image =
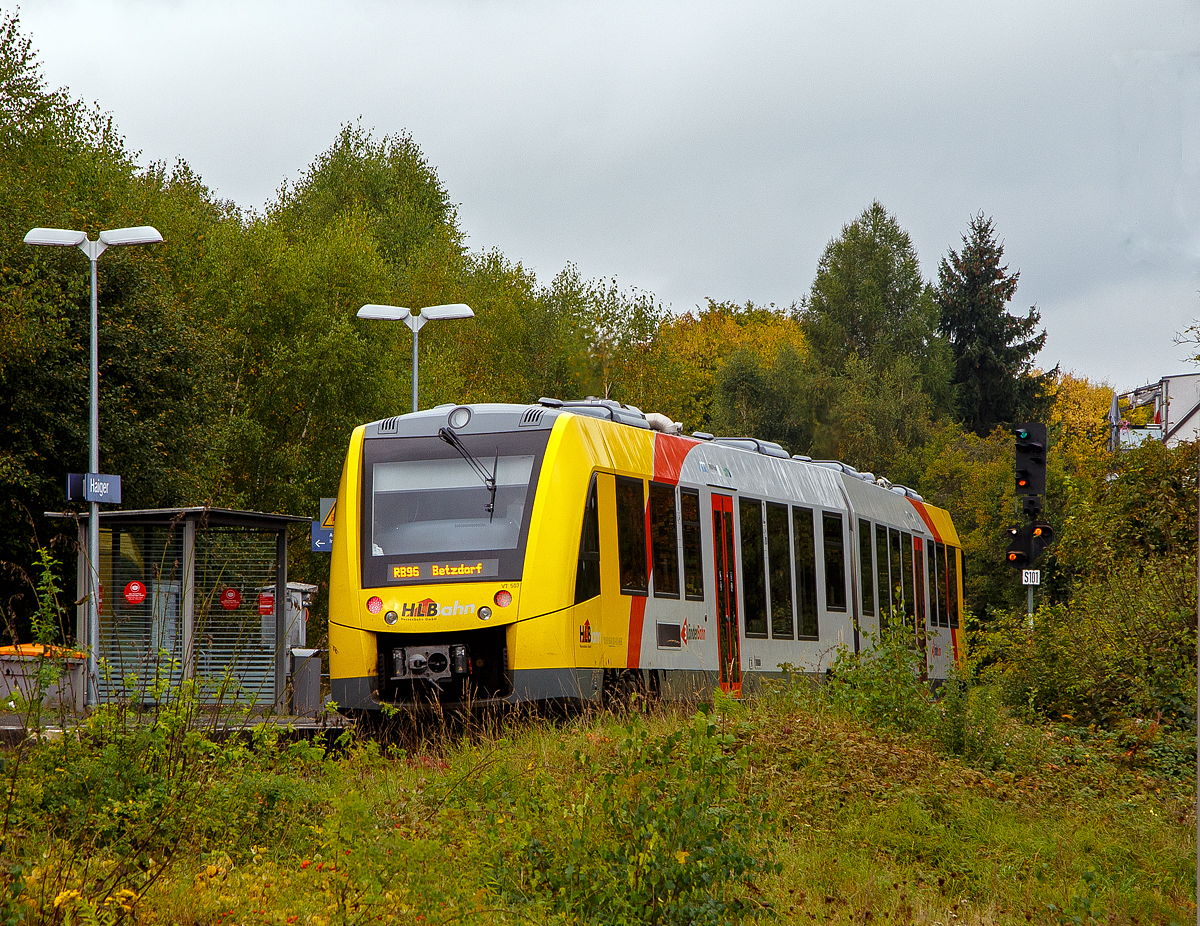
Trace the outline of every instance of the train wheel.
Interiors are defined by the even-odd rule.
[[[644,706],[646,699],[646,687],[642,671],[637,669],[610,669],[605,671],[601,702],[610,710],[624,712],[631,710],[639,710]]]

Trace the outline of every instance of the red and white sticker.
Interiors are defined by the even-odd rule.
[[[235,610],[241,605],[242,597],[239,590],[232,588],[227,588],[222,591],[220,598],[221,606],[226,610]]]
[[[261,593],[258,597],[258,613],[262,616],[271,615],[274,611],[274,595],[271,593]]]
[[[135,580],[130,582],[124,587],[123,596],[127,603],[136,605],[141,603],[145,600],[147,593],[146,586],[141,581]]]

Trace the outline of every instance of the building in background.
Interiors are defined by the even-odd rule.
[[[1200,438],[1200,373],[1164,377],[1159,381],[1122,394],[1114,394],[1109,416],[1111,433],[1109,449],[1114,450],[1138,446],[1146,440],[1160,440],[1170,446]]]

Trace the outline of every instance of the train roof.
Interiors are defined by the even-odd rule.
[[[913,506],[902,501],[924,502],[914,490],[868,472],[861,472],[843,461],[815,460],[803,455],[789,456],[780,444],[751,437],[721,437],[698,431],[684,437],[681,425],[660,414],[648,414],[633,406],[595,397],[568,401],[544,397],[534,404],[498,403],[446,404],[365,424],[365,439],[431,435],[447,421],[452,411],[462,407],[470,411],[471,430],[490,431],[550,429],[563,414],[596,418],[616,424],[680,437],[704,448],[699,452],[689,452],[679,476],[697,484],[724,485],[736,491],[791,497],[809,497],[829,507],[849,507],[862,516],[895,522],[897,512],[915,533],[929,533]]]

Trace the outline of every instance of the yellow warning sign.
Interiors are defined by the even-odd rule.
[[[321,512],[320,527],[323,529],[333,529],[335,524],[336,504],[337,498],[321,498]]]

